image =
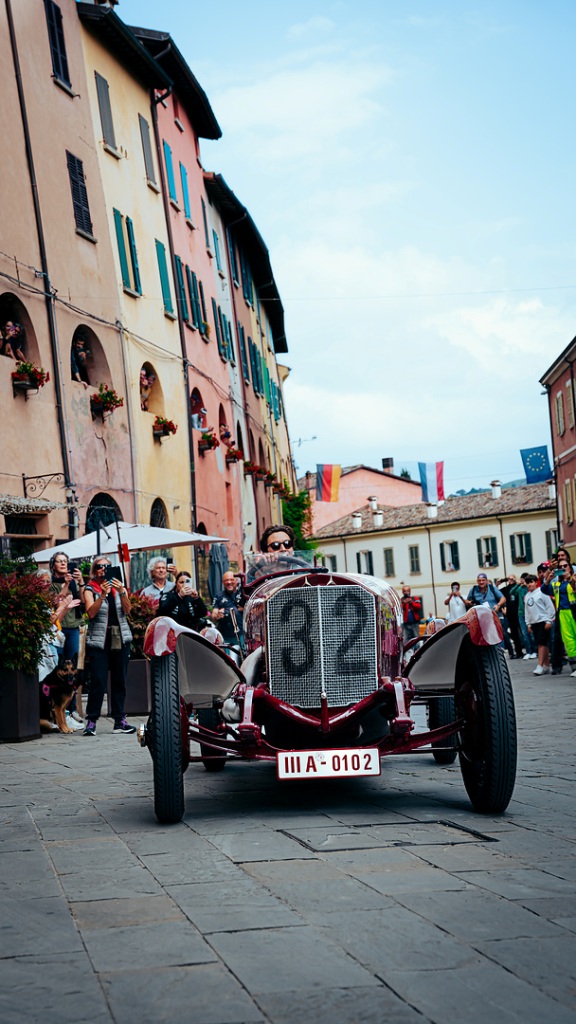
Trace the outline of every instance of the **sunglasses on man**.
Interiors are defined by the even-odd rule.
[[[272,542],[268,544],[268,550],[275,551],[279,550],[283,547],[287,549],[292,547],[292,541],[288,539],[281,542],[277,541]]]

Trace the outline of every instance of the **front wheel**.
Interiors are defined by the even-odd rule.
[[[515,784],[517,757],[517,743],[514,701],[511,681],[502,650],[498,647],[469,647],[455,698],[457,716],[464,718],[465,723],[461,733],[459,758],[464,784],[474,809],[485,814],[502,813],[509,804]]]
[[[428,707],[428,725],[431,730],[445,726],[455,721],[456,716],[454,702],[454,697],[431,698]],[[456,759],[457,751],[457,736],[453,734],[444,740],[432,742],[431,746],[434,759],[438,765],[452,765]]]
[[[152,703],[151,724],[152,740],[151,749],[153,761],[154,795],[154,808],[158,822],[162,824],[180,823],[184,813],[184,796],[181,719],[177,661],[176,655],[172,653],[166,656],[154,658],[151,665]]]

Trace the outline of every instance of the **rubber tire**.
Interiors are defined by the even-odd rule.
[[[151,666],[152,709],[150,726],[152,734],[151,750],[153,761],[154,795],[154,809],[159,824],[174,824],[181,821],[185,808],[183,774],[182,733],[177,661],[176,655],[172,653],[166,656],[152,659]]]
[[[514,789],[517,760],[517,744],[516,723],[512,685],[503,652],[499,647],[479,647],[470,645],[464,666],[464,673],[460,677],[456,694],[456,714],[465,718],[465,725],[460,735],[459,760],[466,791],[475,810],[485,814],[502,813],[508,806]]]
[[[456,717],[454,698],[450,696],[430,699],[428,706],[428,723],[430,729],[439,728],[455,721]],[[443,741],[436,741],[431,744],[433,757],[437,764],[445,766],[455,763],[457,752],[457,735],[453,734]]]
[[[221,721],[219,713],[216,708],[202,708],[197,710],[198,723],[203,727],[216,731],[217,727]],[[209,757],[215,753],[212,749],[200,744],[200,751],[202,756],[206,758],[202,762],[206,771],[211,772],[218,772],[223,770],[226,764],[226,757],[217,758]]]

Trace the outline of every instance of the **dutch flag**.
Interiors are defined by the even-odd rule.
[[[422,490],[422,501],[429,503],[436,504],[445,498],[444,492],[443,471],[444,464],[443,461],[434,463],[418,463]]]

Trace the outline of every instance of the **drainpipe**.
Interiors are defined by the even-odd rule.
[[[559,491],[556,458],[554,453],[553,432],[553,421],[550,397],[551,393],[551,385],[545,384],[544,386],[548,401],[549,422],[550,430],[550,435],[552,440],[553,460],[553,476],[556,494],[555,500],[556,506],[556,514],[557,540],[558,544],[562,543],[563,538],[561,537],[559,507]],[[574,387],[573,369],[573,365],[570,364],[571,379]]]
[[[180,297],[176,294],[178,314],[178,322],[181,345],[186,394],[187,422],[187,430],[189,457],[191,498],[191,528],[193,533],[196,528],[196,497],[195,466],[192,434],[190,397],[188,373],[189,362],[187,356],[184,322],[181,313]],[[168,241],[174,282],[177,282],[174,245],[170,214],[170,208],[158,122],[157,105],[172,93],[172,88],[168,88],[161,96],[155,97],[153,89],[151,93],[151,105],[154,135],[157,152]],[[194,546],[193,551],[195,575],[195,580],[198,581],[198,547]]]
[[[438,615],[437,606],[437,601],[433,566],[433,562],[431,542],[431,532],[429,527],[425,526],[426,531],[428,535],[429,551],[431,578],[433,596],[434,606],[434,613],[436,617]]]
[[[501,540],[502,551],[504,575],[506,578],[508,575],[506,564],[506,553],[504,540],[503,529],[502,521],[500,517],[497,517],[498,524],[499,524]]]
[[[50,281],[37,180],[36,175],[19,58],[18,48],[12,13],[11,0],[5,0],[11,47],[24,135],[26,155],[30,181],[44,284],[44,290],[54,375],[57,416],[63,467],[65,488],[73,490],[74,485],[71,479],[71,470],[64,418],[58,335],[54,307],[54,298],[55,294]],[[76,527],[75,517],[69,510],[68,521],[69,539],[74,539]]]
[[[123,371],[125,383],[125,392],[127,397],[126,406],[129,435],[131,439],[134,435],[133,431],[133,418],[131,410],[131,402],[129,397],[129,390],[131,383],[128,379],[125,346],[125,334],[123,325],[121,321],[117,319],[116,326],[119,332]],[[136,467],[136,459],[134,445],[130,442],[130,457],[133,485],[133,510],[134,522],[138,522],[139,518],[137,513],[136,502],[136,497],[138,490],[138,482]]]

